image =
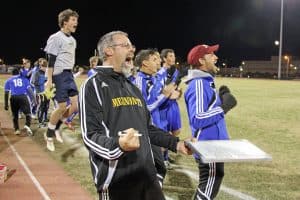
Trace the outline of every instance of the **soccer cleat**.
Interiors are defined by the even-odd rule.
[[[20,131],[18,130],[17,129],[14,133],[16,134],[14,135],[20,135]]]
[[[53,138],[49,137],[47,137],[46,133],[44,133],[44,137],[46,141],[46,146],[48,150],[53,152],[54,150],[55,152],[55,148]]]
[[[60,131],[59,130],[55,130],[55,132],[56,140],[61,143],[63,143],[63,140],[60,134]]]
[[[24,124],[24,129],[25,129],[28,135],[33,136],[33,133],[29,126],[25,125]]]

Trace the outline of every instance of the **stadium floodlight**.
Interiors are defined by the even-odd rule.
[[[281,0],[281,13],[280,17],[281,15],[280,20],[280,35],[279,48],[279,52],[278,67],[278,78],[280,81],[281,77],[281,67],[282,51],[282,39],[283,35],[282,37],[283,33],[283,10],[284,0]]]

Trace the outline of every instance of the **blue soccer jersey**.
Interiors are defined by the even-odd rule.
[[[176,83],[175,82],[179,75],[179,71],[176,69],[175,69],[173,74],[168,74],[168,71],[166,67],[162,67],[157,73],[156,78],[157,76],[157,80],[161,82],[161,84],[165,85],[170,83],[172,82]]]
[[[159,109],[160,117],[162,121],[167,121],[166,131],[175,131],[180,129],[181,127],[181,120],[179,107],[176,99],[169,99],[162,104]],[[176,68],[172,74],[168,73],[168,71],[166,67],[162,67],[158,72],[156,76],[157,81],[163,86],[164,86],[172,82],[175,83],[179,74],[179,72]],[[163,88],[162,86],[161,89]]]
[[[31,74],[30,69],[22,68],[20,70],[20,74],[21,76],[26,78],[29,79]]]
[[[135,84],[140,90],[146,102],[148,110],[150,111],[153,122],[153,124],[160,128],[165,129],[166,125],[160,118],[159,109],[158,109],[161,104],[167,100],[167,96],[166,98],[162,93],[161,95],[161,90],[162,86],[160,82],[156,80],[156,78],[150,75],[146,74],[142,72],[138,72],[136,78],[134,82]]]
[[[9,78],[5,83],[5,91],[9,91],[10,92],[12,96],[17,95],[26,95],[27,93],[28,88],[30,88],[30,84],[28,79],[20,75],[16,75]]]

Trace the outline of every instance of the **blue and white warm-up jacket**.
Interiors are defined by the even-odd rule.
[[[225,122],[224,117],[224,112],[220,105],[221,105],[221,101],[215,87],[214,83],[214,79],[212,75],[206,72],[199,70],[188,70],[188,76],[186,82],[188,85],[184,95],[188,114],[189,118],[189,123],[192,131],[192,135],[199,140],[224,140],[229,139]]]
[[[160,117],[159,108],[168,98],[160,92],[162,91],[163,85],[154,77],[150,75],[140,71],[139,73],[138,71],[136,78],[133,83],[139,88],[146,102],[148,110],[150,111],[152,119],[154,125],[160,128],[165,129],[167,122],[163,122]]]

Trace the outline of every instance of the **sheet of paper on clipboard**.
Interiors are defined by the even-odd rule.
[[[216,140],[200,141],[192,143],[193,142],[186,142],[186,145],[191,148],[193,152],[199,155],[203,163],[218,162],[243,162],[266,161],[271,161],[272,157],[256,146],[247,140],[244,139],[240,140]]]

